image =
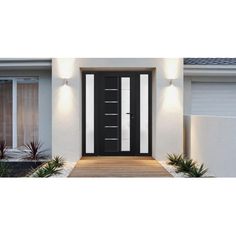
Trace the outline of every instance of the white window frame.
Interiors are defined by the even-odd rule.
[[[8,81],[12,81],[12,149],[17,149],[17,111],[17,83],[21,82],[22,81],[27,82],[25,79],[32,82],[33,81],[37,82],[39,87],[39,80],[37,76],[27,76],[21,77],[23,76],[17,77],[2,77],[1,75],[0,80]],[[39,101],[39,96],[38,99]]]

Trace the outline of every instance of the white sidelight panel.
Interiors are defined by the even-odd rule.
[[[86,128],[85,126],[86,132],[85,131],[86,137],[86,153],[94,153],[94,74],[86,74],[86,97],[85,102],[86,100],[86,109],[85,107],[86,113]]]
[[[141,74],[140,77],[140,153],[148,153],[149,151],[149,138],[148,140],[149,132],[148,134],[149,128],[149,122],[148,124],[149,116],[149,101],[148,103],[149,94],[148,89],[149,91],[149,85],[148,80],[149,82],[149,78],[148,74]]]
[[[130,77],[122,77],[121,80],[121,151],[130,151]]]

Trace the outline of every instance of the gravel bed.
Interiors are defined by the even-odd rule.
[[[181,173],[176,173],[175,171],[175,167],[171,165],[168,164],[166,160],[162,161],[159,161],[160,164],[174,177],[186,177],[185,174]]]
[[[63,169],[60,174],[51,176],[50,178],[63,178],[68,177],[71,172],[75,166],[76,164],[76,162],[66,162],[63,168]]]
[[[159,161],[162,166],[174,177],[181,177],[188,178],[188,176],[183,173],[176,173],[175,171],[175,167],[171,165],[170,166],[167,162],[167,160],[163,160],[165,161]],[[214,175],[209,171],[202,177],[214,177]]]

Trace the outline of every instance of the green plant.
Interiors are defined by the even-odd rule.
[[[62,170],[63,165],[64,167],[65,162],[63,158],[59,156],[56,156],[50,161],[36,171],[34,175],[33,173],[33,177],[42,177],[46,178],[51,176],[53,175],[60,174]]]
[[[60,172],[60,170],[54,166],[51,162],[48,162],[45,166],[39,169],[38,170],[35,175],[35,177],[42,177],[46,178],[51,176],[55,174],[59,174]]]
[[[200,164],[202,165],[199,167],[198,167],[195,165],[193,166],[188,174],[189,177],[201,177],[205,174],[207,173],[208,169],[204,168],[204,164]]]
[[[38,159],[43,157],[43,155],[44,151],[42,149],[41,151],[42,145],[43,144],[39,141],[36,141],[34,140],[24,145],[26,147],[26,151],[28,155],[27,156],[28,159],[34,160],[38,160]]]
[[[196,163],[191,159],[187,159],[185,160],[181,160],[178,165],[176,169],[176,173],[180,173],[180,172],[184,173],[188,173],[187,174],[191,172],[192,168],[195,167]]]
[[[1,162],[0,163],[0,177],[8,177],[10,173],[9,169],[9,165],[7,163]]]
[[[178,166],[180,163],[181,162],[184,160],[184,155],[182,154],[167,154],[168,162],[169,165]]]
[[[198,167],[196,162],[191,159],[188,158],[188,159],[182,154],[167,154],[168,162],[168,164],[174,166],[175,168],[175,172],[178,173],[183,173],[186,175],[184,176],[193,177],[201,177],[205,174],[206,174],[208,170],[206,168],[205,169],[203,164],[199,167]]]
[[[55,156],[52,160],[51,162],[53,163],[55,167],[60,168],[64,166],[65,165],[65,161],[64,161],[63,157],[59,156]]]
[[[6,156],[7,146],[5,141],[3,140],[1,140],[0,143],[0,159],[4,159]]]

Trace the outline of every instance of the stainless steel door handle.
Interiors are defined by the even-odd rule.
[[[133,120],[134,116],[133,114],[128,112],[129,113],[125,113],[129,115],[130,115]]]

